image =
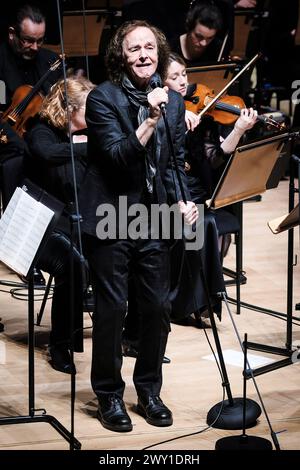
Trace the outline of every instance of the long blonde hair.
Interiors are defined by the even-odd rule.
[[[41,109],[39,113],[41,118],[45,119],[49,124],[61,130],[68,130],[68,118],[66,96],[67,93],[68,100],[69,112],[70,114],[85,105],[87,96],[90,91],[95,88],[94,84],[84,77],[71,76],[66,79],[66,89],[65,87],[65,83],[63,79],[55,83],[51,88],[48,94],[44,100]]]

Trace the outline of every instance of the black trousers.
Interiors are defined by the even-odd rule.
[[[54,276],[55,284],[52,301],[51,314],[51,322],[50,345],[70,345],[71,337],[70,338],[71,304],[70,258],[70,240],[66,235],[60,232],[53,232],[43,250],[38,260],[36,267]],[[74,301],[74,350],[77,352],[83,352],[83,294],[82,267],[79,253],[74,247],[73,251],[74,269],[74,287],[73,291]]]
[[[91,279],[95,297],[95,309],[93,331],[93,347],[91,377],[92,386],[95,393],[98,397],[114,392],[122,398],[125,386],[121,373],[122,360],[121,339],[127,305],[129,270],[134,271],[136,298],[141,321],[140,325],[139,352],[134,371],[133,378],[137,394],[141,396],[150,395],[159,395],[162,383],[162,363],[169,331],[169,316],[170,312],[169,293],[169,248],[165,243],[159,240],[119,240],[111,242],[100,241],[96,237],[85,235],[83,239],[85,250],[85,254],[89,263]]]

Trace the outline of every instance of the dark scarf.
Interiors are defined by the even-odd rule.
[[[147,98],[147,94],[153,89],[149,86],[145,91],[141,91],[135,88],[125,73],[122,80],[122,87],[126,94],[131,105],[139,112],[137,117],[139,126],[149,115],[149,106]],[[153,182],[156,172],[156,163],[158,160],[160,149],[160,141],[156,128],[153,134],[146,146],[145,172],[146,174],[146,185],[148,193],[153,193]]]

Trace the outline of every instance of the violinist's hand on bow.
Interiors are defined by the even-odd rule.
[[[185,121],[187,130],[192,131],[199,125],[200,119],[199,115],[198,115],[191,111],[187,110],[185,112]]]
[[[160,105],[163,103],[168,103],[168,88],[169,87],[165,86],[162,88],[158,87],[154,89],[149,93],[148,93],[147,97],[149,105],[149,117],[155,120],[159,119],[161,115],[161,110]]]
[[[252,108],[242,108],[241,111],[240,117],[238,119],[235,124],[234,129],[242,135],[244,132],[252,128],[254,125],[257,119],[257,111]]]
[[[199,212],[197,207],[195,203],[191,201],[187,201],[186,205],[181,199],[178,203],[179,208],[180,212],[184,217],[184,220],[186,224],[191,225],[197,220],[199,216]]]

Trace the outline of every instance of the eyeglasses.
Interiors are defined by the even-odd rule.
[[[21,43],[25,46],[30,46],[36,43],[38,47],[42,45],[44,41],[44,37],[38,39],[26,36],[22,36],[21,34],[16,31],[15,32],[15,33]]]

